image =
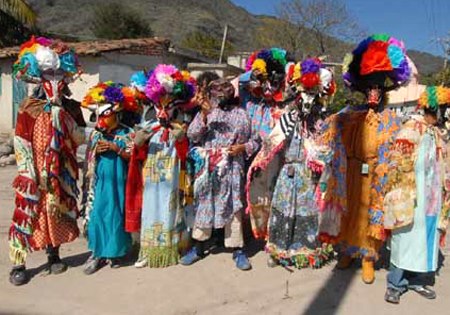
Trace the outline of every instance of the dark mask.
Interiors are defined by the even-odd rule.
[[[234,103],[234,99],[235,91],[234,86],[230,82],[223,79],[212,81],[209,85],[209,96],[212,103],[218,106],[223,109],[235,104]]]

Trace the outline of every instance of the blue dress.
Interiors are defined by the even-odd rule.
[[[418,148],[418,155],[415,163],[415,167],[417,198],[413,224],[393,231],[391,242],[391,263],[398,268],[415,272],[432,272],[436,271],[438,263],[439,243],[439,236],[438,225],[442,203],[441,171],[438,160],[436,139],[431,133],[426,132],[423,136]]]
[[[125,192],[127,172],[128,167],[127,162],[120,157],[114,152],[108,151],[96,157],[94,190],[93,199],[93,205],[88,225],[88,247],[96,258],[114,258],[126,255],[131,246],[131,235],[125,231],[124,223]],[[94,131],[92,149],[95,150],[95,144],[101,139],[115,142],[121,148],[125,148],[129,139],[127,129],[120,129],[110,136],[106,136]]]

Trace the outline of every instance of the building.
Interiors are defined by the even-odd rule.
[[[209,62],[197,54],[184,50],[174,49],[171,45],[169,40],[160,38],[144,38],[140,39],[132,39],[110,40],[78,42],[68,44],[77,52],[83,71],[80,79],[70,85],[74,100],[81,100],[89,88],[101,81],[111,80],[127,84],[131,74],[136,71],[144,69],[151,69],[160,63],[173,64],[181,68],[187,68],[188,63],[205,63]],[[18,108],[23,99],[32,91],[33,86],[17,80],[12,77],[12,67],[19,52],[19,47],[0,48],[0,132],[10,132],[14,128]]]
[[[405,86],[401,87],[388,93],[388,107],[392,109],[402,116],[407,116],[415,112],[417,107],[417,102],[422,92],[424,92],[427,86],[419,84],[419,74],[417,68],[410,58],[409,58],[412,73],[412,77],[409,83]]]

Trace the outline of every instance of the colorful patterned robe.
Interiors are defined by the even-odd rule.
[[[208,114],[207,123],[203,121],[202,113],[198,113],[189,127],[187,135],[191,143],[196,146],[191,150],[190,156],[192,160],[195,174],[194,189],[195,211],[196,217],[194,227],[204,229],[221,228],[230,223],[236,213],[244,209],[244,199],[245,159],[244,154],[234,157],[229,157],[227,151],[230,146],[238,144],[246,144],[250,139],[250,121],[246,112],[241,108],[234,108],[230,110],[223,110],[219,108],[215,108]]]
[[[246,193],[247,199],[247,211],[250,215],[253,234],[256,238],[263,239],[267,238],[267,230],[271,199],[277,176],[281,166],[281,161],[276,154],[281,147],[280,143],[274,144],[274,140],[278,135],[270,136],[272,131],[276,125],[285,110],[275,105],[271,106],[267,104],[262,100],[258,102],[250,97],[245,104],[246,109],[251,121],[251,140],[246,146],[247,157],[250,157],[256,154],[249,168],[247,175]]]
[[[391,242],[391,263],[398,268],[416,272],[432,272],[436,270],[438,261],[439,237],[439,221],[446,210],[442,205],[443,201],[444,168],[442,156],[443,145],[438,128],[427,124],[423,116],[413,116],[401,129],[395,141],[395,146],[390,155],[390,162],[384,202],[385,216],[384,227],[392,231]]]
[[[149,141],[141,147],[134,147],[130,161],[126,193],[126,211],[125,224],[127,232],[135,232],[140,230],[141,238],[139,260],[147,259],[149,267],[165,267],[177,264],[182,251],[187,248],[188,237],[184,217],[183,207],[186,201],[185,197],[188,190],[186,178],[186,162],[188,146],[188,142],[181,124],[177,122],[172,122],[173,129],[165,129],[157,122],[148,122],[143,124],[142,128],[147,129],[150,136]]]
[[[388,153],[400,128],[401,121],[392,111],[387,109],[379,113],[364,106],[348,108],[328,118],[325,124],[321,142],[331,147],[334,153],[330,175],[326,185],[326,189],[321,209],[319,230],[321,241],[329,243],[341,243],[345,255],[366,257],[373,259],[377,259],[379,249],[386,238],[384,227],[383,196],[383,191],[387,178],[387,171],[389,162]]]
[[[284,139],[282,143],[284,148],[280,153],[284,162],[277,180],[273,195],[270,215],[268,241],[265,249],[276,261],[285,266],[294,266],[298,268],[303,268],[307,267],[318,268],[324,265],[333,255],[333,247],[327,244],[320,244],[318,237],[318,221],[321,197],[320,184],[332,159],[332,152],[328,147],[318,144],[316,132],[307,131],[302,125],[297,110],[293,109],[282,116],[278,125],[272,133],[276,132],[278,128],[283,130],[282,134]],[[318,123],[315,130],[320,130],[320,124]]]
[[[28,251],[44,249],[50,246],[56,247],[60,245],[74,240],[79,234],[76,220],[78,216],[77,200],[79,192],[77,185],[78,173],[78,166],[76,158],[77,147],[84,141],[84,130],[80,127],[85,125],[78,102],[63,98],[63,107],[51,106],[45,112],[44,107],[48,102],[40,99],[29,98],[22,103],[19,109],[14,140],[18,174],[13,183],[16,193],[16,205],[9,234],[10,246],[10,257],[13,263],[17,265],[25,263],[26,255]]]

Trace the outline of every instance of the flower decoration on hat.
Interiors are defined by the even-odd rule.
[[[352,54],[347,55],[344,59],[343,72],[343,77],[346,85],[355,90],[364,90],[363,84],[375,79],[377,84],[381,83],[385,88],[395,88],[408,84],[412,74],[410,63],[403,42],[395,38],[385,34],[377,34],[369,37],[364,40],[353,50]]]
[[[103,105],[112,105],[115,112],[126,111],[138,113],[142,112],[142,105],[140,99],[141,98],[140,93],[133,88],[125,86],[121,84],[110,81],[105,82],[101,82],[90,89],[84,98],[81,104],[84,107],[93,110],[95,110]]]
[[[336,92],[336,84],[331,71],[325,67],[320,59],[316,58],[309,58],[296,64],[292,63],[288,65],[286,82],[289,86],[298,92],[303,91],[316,91],[321,95],[326,96],[324,95],[331,96]]]
[[[418,107],[424,109],[426,108],[434,111],[438,111],[439,106],[450,105],[450,88],[445,87],[441,86],[428,86],[425,90],[420,96],[418,102]]]
[[[286,55],[287,55],[286,51],[280,48],[272,48],[270,49],[263,49],[259,51],[255,52],[249,57],[246,67],[246,71],[257,71],[261,75],[266,78],[273,73],[285,74],[285,67],[287,63]]]
[[[68,83],[75,79],[75,75],[80,74],[81,70],[75,50],[69,48],[66,44],[58,40],[54,40],[43,37],[32,37],[30,40],[21,45],[17,61],[13,64],[13,75],[18,79],[33,83],[40,82],[43,74],[47,72],[57,73],[58,72],[64,76],[64,80]]]
[[[183,110],[187,110],[194,106],[191,102],[191,100],[194,96],[196,91],[196,81],[190,74],[188,71],[181,71],[172,65],[159,64],[154,70],[149,77],[146,84],[145,91],[146,96],[159,107],[171,107],[176,106]]]

